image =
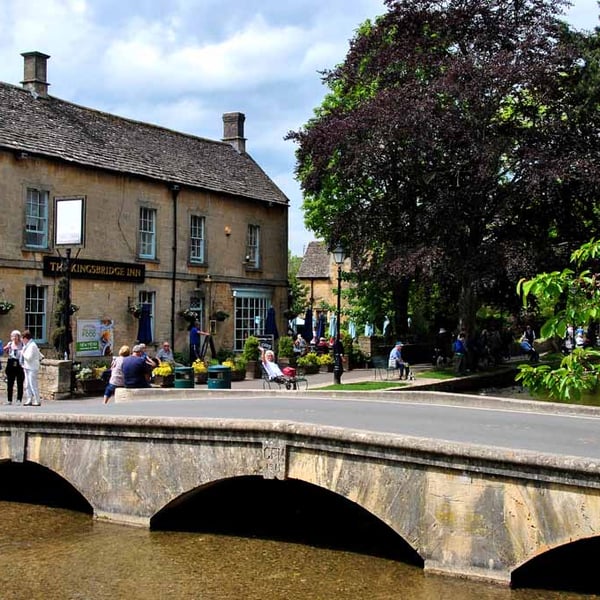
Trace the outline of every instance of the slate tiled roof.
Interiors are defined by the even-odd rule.
[[[323,242],[314,241],[309,243],[303,258],[297,274],[297,278],[302,279],[329,279],[331,273],[330,269],[331,261],[331,255],[326,246]]]
[[[25,152],[96,168],[104,169],[207,190],[287,205],[290,201],[248,154],[240,154],[228,143],[205,139],[83,107],[49,96],[36,98],[26,89],[0,82],[0,148]]]

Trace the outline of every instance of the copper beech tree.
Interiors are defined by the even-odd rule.
[[[367,21],[358,29],[343,63],[323,76],[329,91],[313,117],[300,130],[287,134],[297,145],[297,174],[303,189],[306,224],[332,246],[341,241],[364,279],[383,295],[392,291],[396,302],[396,328],[401,330],[406,314],[408,282],[437,285],[453,301],[462,326],[472,327],[480,305],[509,297],[515,302],[514,285],[519,278],[550,267],[561,258],[561,242],[580,240],[597,232],[596,190],[599,170],[598,111],[589,110],[584,118],[581,107],[589,99],[582,84],[592,67],[582,56],[582,33],[572,32],[560,18],[566,2],[558,0],[386,0],[387,12],[372,23]]]

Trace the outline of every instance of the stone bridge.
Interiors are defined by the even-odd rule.
[[[0,415],[0,461],[29,462],[44,466],[70,483],[91,505],[95,518],[149,527],[152,518],[187,494],[215,482],[249,475],[272,479],[293,479],[326,489],[359,505],[391,528],[418,553],[428,571],[509,583],[514,570],[546,551],[600,534],[600,482],[597,465],[575,459],[500,450],[401,436],[281,422],[155,417],[58,415],[15,413]]]

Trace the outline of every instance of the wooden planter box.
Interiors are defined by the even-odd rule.
[[[172,375],[162,376],[158,375],[154,376],[153,381],[154,385],[160,387],[167,388],[174,387],[174,374],[170,374]]]
[[[103,394],[106,387],[106,384],[100,379],[85,379],[83,380],[76,380],[76,385],[78,390],[83,393],[87,395],[94,395]]]

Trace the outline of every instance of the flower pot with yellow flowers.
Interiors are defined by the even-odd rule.
[[[168,362],[162,361],[158,366],[154,368],[152,372],[153,380],[154,385],[161,387],[174,387],[174,370],[172,364]]]
[[[208,375],[208,368],[205,362],[199,358],[192,362],[193,374],[194,372],[195,383],[200,384],[207,383]]]

